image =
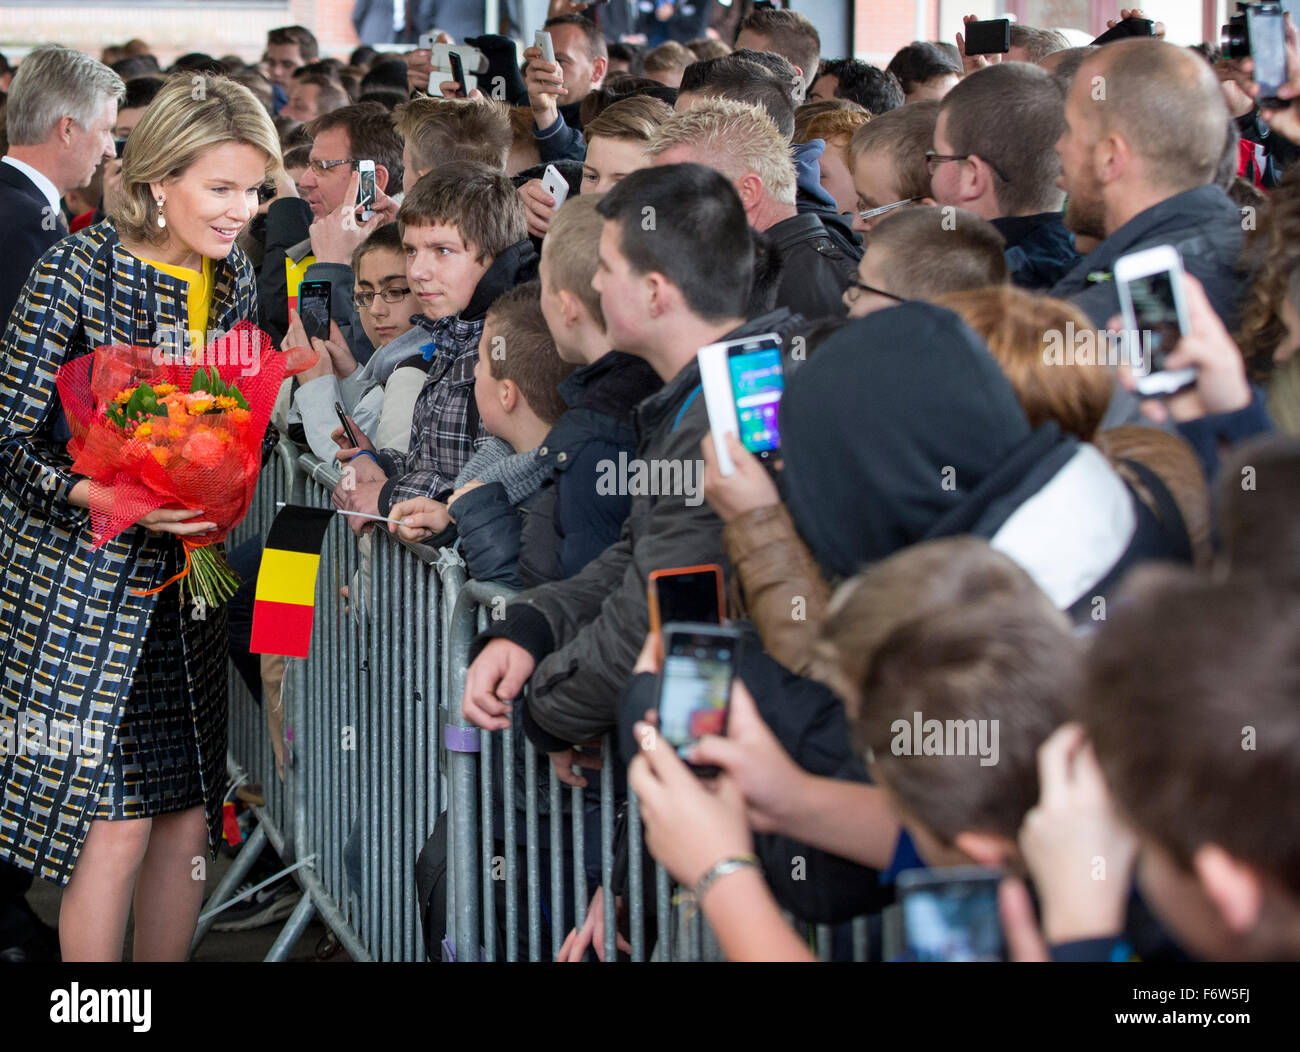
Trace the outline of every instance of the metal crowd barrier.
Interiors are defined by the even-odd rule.
[[[440,816],[446,814],[445,937],[429,954],[444,960],[553,960],[571,926],[582,926],[595,885],[604,887],[604,960],[616,961],[615,873],[617,816],[624,822],[626,924],[633,961],[722,960],[716,940],[690,903],[679,903],[667,871],[645,858],[635,794],[616,795],[616,745],[608,735],[601,745],[602,769],[586,772],[591,790],[565,786],[516,727],[489,735],[467,724],[460,711],[471,641],[493,616],[501,616],[509,590],[468,579],[456,553],[404,545],[379,527],[370,532],[368,562],[342,516],[326,534],[319,573],[310,657],[287,660],[283,692],[286,763],[283,782],[277,773],[264,711],[232,671],[228,768],[233,786],[260,782],[265,804],[252,807],[259,823],[209,898],[193,943],[197,947],[267,844],[271,844],[292,875],[304,892],[266,959],[283,960],[316,914],[354,960],[417,961],[427,959],[417,902],[416,863]],[[250,514],[228,541],[230,547],[265,533],[281,502],[328,505],[339,471],[283,441],[263,476]],[[831,957],[832,931],[818,925],[808,935],[819,957]],[[852,923],[852,958],[866,959],[866,920]]]

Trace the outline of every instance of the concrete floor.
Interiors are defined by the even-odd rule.
[[[246,962],[263,961],[285,921],[281,920],[252,931],[228,932],[211,931],[200,945],[192,960],[206,962]],[[26,898],[43,921],[57,928],[61,889],[57,884],[37,879]],[[314,918],[295,945],[290,955],[290,960],[309,959],[328,930],[318,918]],[[218,885],[232,862],[223,852],[209,868],[208,888],[209,892]],[[129,923],[124,958],[130,959],[131,931]]]

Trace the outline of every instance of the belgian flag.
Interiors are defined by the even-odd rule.
[[[335,509],[292,505],[286,505],[275,517],[267,537],[256,582],[250,652],[274,654],[304,658],[308,655],[313,622],[316,579],[324,536],[335,515]]]

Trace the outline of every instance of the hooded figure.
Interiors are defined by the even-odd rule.
[[[952,311],[914,301],[846,324],[818,348],[790,382],[780,408],[785,499],[795,525],[828,579],[851,576],[867,565],[917,541],[959,534],[979,535],[1022,565],[1060,608],[1079,618],[1136,561],[1153,558],[1191,560],[1191,550],[1185,527],[1164,485],[1142,465],[1133,465],[1162,505],[1158,520],[1094,446],[1062,434],[1054,421],[1032,430],[1007,379],[980,339]]]

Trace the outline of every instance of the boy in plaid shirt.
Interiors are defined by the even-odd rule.
[[[424,312],[413,320],[430,335],[423,349],[430,373],[415,405],[409,451],[377,450],[360,434],[361,447],[339,450],[338,459],[350,465],[332,498],[338,508],[387,516],[394,503],[416,496],[444,500],[467,461],[488,438],[474,405],[474,371],[486,310],[501,293],[536,276],[537,256],[527,236],[524,207],[510,180],[500,172],[473,161],[444,163],[422,177],[406,196],[398,214],[411,288],[421,300]],[[373,520],[350,518],[349,523],[357,533],[374,526]],[[335,432],[336,441],[346,442],[341,428]]]

